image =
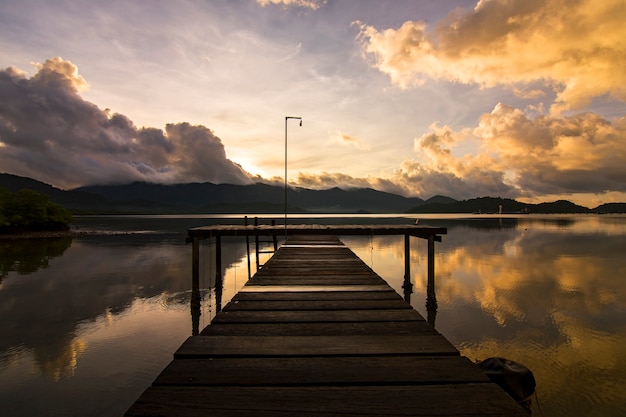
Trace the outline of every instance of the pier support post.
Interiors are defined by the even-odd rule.
[[[259,238],[258,231],[256,235],[255,233],[255,244],[256,264],[256,268],[258,272],[260,266],[259,253]],[[256,216],[254,219],[254,227],[258,226],[258,219]]]
[[[196,336],[199,332],[199,328],[201,309],[201,304],[199,280],[199,238],[194,237],[192,242],[192,288],[190,305],[192,321],[192,335]]]
[[[278,246],[277,237],[275,232],[274,231],[272,235],[273,237],[273,242],[274,252],[276,252],[278,248]],[[273,226],[277,225],[276,224],[276,220],[274,219],[272,219],[271,224]]]
[[[223,286],[222,271],[221,238],[218,234],[216,237],[216,276],[215,281],[216,303],[216,312],[221,312],[221,306]]]
[[[403,286],[404,294],[404,298],[406,302],[410,303],[410,297],[413,291],[411,280],[410,267],[411,260],[410,247],[410,235],[406,234],[404,236],[404,256],[405,260],[404,277]]]
[[[428,285],[432,285],[433,289],[434,289],[435,264],[435,236],[428,236],[428,256]]]
[[[199,237],[193,237],[192,244],[192,290],[194,286],[199,286]]]
[[[437,302],[435,292],[435,236],[430,236],[428,239],[428,267],[427,290],[427,298],[426,302],[427,316],[427,322],[435,329],[435,321],[437,310]]]
[[[251,267],[249,241],[249,237],[246,233],[246,245],[247,259],[247,263],[248,279],[252,278],[251,277]],[[247,228],[248,224],[248,218],[246,215],[244,218],[244,224]]]

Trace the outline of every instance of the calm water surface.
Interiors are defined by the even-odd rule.
[[[191,247],[185,244],[186,228],[214,223],[241,223],[240,215],[209,219],[202,216],[138,216],[130,217],[81,217],[76,222],[82,231],[100,233],[76,238],[0,242],[0,403],[2,416],[114,416],[122,414],[170,361],[175,350],[193,331],[190,311]],[[436,247],[436,313],[426,311],[426,242],[411,238],[411,304],[434,324],[465,356],[477,360],[500,355],[527,365],[536,376],[538,398],[533,400],[533,415],[558,416],[615,416],[626,415],[626,216],[526,216],[518,217],[472,216],[465,218],[450,216],[421,216],[420,224],[448,227],[448,233]],[[404,272],[404,242],[402,237],[343,237],[343,241],[401,294]],[[222,304],[227,302],[249,278],[245,239],[223,239],[224,286]],[[207,326],[216,313],[214,244],[205,241],[201,248],[202,305],[199,327]],[[414,219],[326,216],[292,222],[345,223],[351,222],[414,223]],[[251,269],[254,274],[256,261],[252,256]]]

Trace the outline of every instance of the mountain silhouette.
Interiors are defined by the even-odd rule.
[[[26,187],[48,196],[52,202],[61,204],[76,214],[186,214],[237,213],[284,213],[284,187],[260,183],[245,185],[198,183],[177,184],[171,185],[137,182],[121,185],[98,185],[81,187],[71,190],[62,190],[45,183],[29,178],[5,173],[0,175],[0,186],[12,192]],[[564,200],[537,204],[527,204],[511,199],[496,197],[483,197],[460,201],[444,196],[438,195],[425,200],[415,197],[409,198],[368,188],[343,189],[336,187],[324,190],[315,190],[303,188],[288,188],[288,212],[293,213],[334,213],[338,214],[369,213],[500,213],[500,206],[503,213],[626,213],[626,203],[609,203],[590,209]]]

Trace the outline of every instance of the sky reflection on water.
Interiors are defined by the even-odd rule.
[[[448,233],[436,247],[436,328],[469,358],[477,360],[492,356],[502,356],[526,364],[536,375],[540,405],[545,415],[619,415],[626,407],[626,390],[622,384],[626,371],[626,262],[622,254],[626,241],[626,217],[594,216],[567,217],[556,216],[545,218],[519,218],[421,219],[419,223],[448,227]],[[191,247],[184,244],[184,228],[179,222],[157,228],[142,223],[138,228],[155,233],[32,241],[21,247],[16,243],[2,247],[0,297],[0,400],[10,415],[119,415],[147,387],[169,361],[177,347],[193,332],[190,310]],[[343,241],[402,295],[405,244],[402,237],[341,237]],[[221,303],[226,304],[248,279],[245,239],[223,239],[224,286]],[[216,314],[214,243],[201,244],[202,329]],[[412,305],[426,317],[426,242],[418,238],[411,238]],[[256,262],[253,256],[250,266],[254,274]]]
[[[626,390],[622,382],[626,372],[626,285],[623,279],[626,274],[626,261],[622,254],[626,241],[626,228],[623,218],[586,217],[575,221],[563,219],[525,220],[501,226],[477,228],[466,222],[448,224],[448,234],[437,247],[436,266],[436,294],[438,305],[436,328],[469,358],[479,360],[492,356],[501,356],[521,362],[533,370],[538,382],[539,400],[546,415],[620,415],[626,408]],[[402,277],[403,243],[400,238],[379,238],[356,251],[366,261],[371,258],[372,266],[399,291]],[[425,316],[426,278],[426,251],[424,243],[414,239],[412,255],[414,293],[412,297],[412,305]]]

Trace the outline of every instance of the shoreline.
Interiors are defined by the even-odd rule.
[[[13,234],[0,234],[0,240],[32,239],[45,238],[63,238],[70,237],[70,238],[89,235],[94,233],[83,232],[75,230],[70,230],[68,231],[46,231],[28,232]]]

